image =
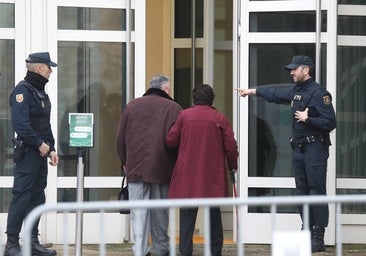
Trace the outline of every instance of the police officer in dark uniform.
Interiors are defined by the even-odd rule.
[[[288,104],[291,106],[293,115],[293,136],[290,140],[293,151],[293,167],[295,179],[297,195],[326,195],[327,160],[329,155],[329,148],[330,144],[329,134],[336,126],[336,118],[330,93],[313,80],[311,76],[314,72],[314,64],[310,57],[301,55],[293,56],[292,63],[286,66],[285,69],[289,70],[294,82],[296,83],[292,89],[288,90],[277,88],[267,88],[245,89],[237,88],[241,96],[254,95],[260,96],[269,102],[273,102],[279,104]],[[328,204],[323,205],[310,205],[310,227],[312,242],[312,252],[320,252],[325,251],[324,240],[324,236],[325,228],[328,224],[329,215]],[[299,207],[300,213],[302,217],[302,207]]]
[[[45,91],[45,86],[52,72],[51,67],[57,67],[56,63],[52,62],[48,52],[37,52],[29,55],[26,61],[27,73],[24,79],[20,82],[16,86],[10,96],[10,102],[13,128],[17,135],[17,138],[13,139],[15,149],[14,152],[14,181],[12,193],[12,199],[9,207],[7,223],[7,241],[4,256],[22,255],[19,243],[19,234],[24,220],[29,212],[36,207],[45,203],[45,195],[44,190],[47,184],[47,177],[48,171],[47,158],[49,158],[49,164],[55,167],[58,163],[58,156],[54,148],[55,141],[52,133],[50,121],[51,104],[48,96]],[[57,254],[55,250],[50,250],[44,247],[39,243],[38,236],[38,230],[39,218],[32,229],[32,255],[41,255],[52,256]]]

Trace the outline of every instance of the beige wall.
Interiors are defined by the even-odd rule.
[[[171,9],[172,1],[168,0],[155,0],[151,1],[146,1],[146,78],[148,82],[152,76],[158,73],[164,74],[172,78],[171,57],[171,28],[172,24],[171,15]]]

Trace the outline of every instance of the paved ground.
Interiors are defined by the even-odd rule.
[[[128,243],[123,244],[107,245],[107,249],[106,256],[133,256],[131,249],[132,244]],[[245,244],[245,256],[271,256],[271,250],[270,245],[259,245]],[[366,256],[366,245],[343,245],[342,256]],[[98,245],[84,245],[82,251],[82,256],[95,256],[100,255],[99,249]],[[225,244],[223,250],[223,256],[237,256],[237,246],[233,244]],[[69,254],[64,254],[62,245],[56,245],[52,247],[57,250],[58,254],[63,256],[70,255],[75,255],[75,247],[70,245],[69,250]],[[322,253],[314,253],[313,256],[335,256],[336,252],[335,247],[327,247],[327,251]],[[200,256],[204,255],[203,250],[203,244],[194,244],[194,256]],[[179,255],[178,253],[175,255]]]

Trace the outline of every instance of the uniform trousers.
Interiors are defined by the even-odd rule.
[[[149,252],[148,239],[150,231],[151,233],[152,243],[154,254],[158,256],[163,255],[169,252],[169,239],[167,232],[169,221],[169,212],[167,208],[149,209],[131,209],[130,214],[134,240],[133,252],[135,256],[146,256]],[[157,184],[138,182],[140,183],[129,183],[129,199],[134,200],[167,199],[168,185],[164,184]]]
[[[41,157],[37,149],[28,149],[23,158],[23,159],[14,165],[14,180],[12,194],[12,199],[9,207],[7,223],[7,235],[19,235],[23,221],[29,212],[36,207],[45,203],[45,196],[44,189],[46,188],[48,171],[47,161],[47,157]],[[38,230],[39,218],[33,227],[32,234],[38,234]]]
[[[198,209],[199,208],[191,208],[187,209],[183,208],[180,211],[180,239],[179,250],[182,255],[187,256],[191,256],[193,252],[193,236]],[[211,255],[214,256],[221,256],[223,244],[223,229],[222,224],[221,213],[220,208],[210,208],[210,219]]]
[[[293,164],[296,187],[296,195],[326,195],[327,165],[327,160],[329,156],[329,146],[325,143],[321,141],[316,141],[305,145],[304,149],[295,148],[293,158]],[[309,205],[309,222],[310,226],[316,226],[322,228],[327,227],[329,218],[329,213],[328,204],[323,204],[319,205]],[[302,218],[303,217],[302,206],[298,207]]]

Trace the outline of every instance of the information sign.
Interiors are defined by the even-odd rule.
[[[93,147],[93,131],[94,117],[93,113],[69,113],[69,146],[72,147]]]

